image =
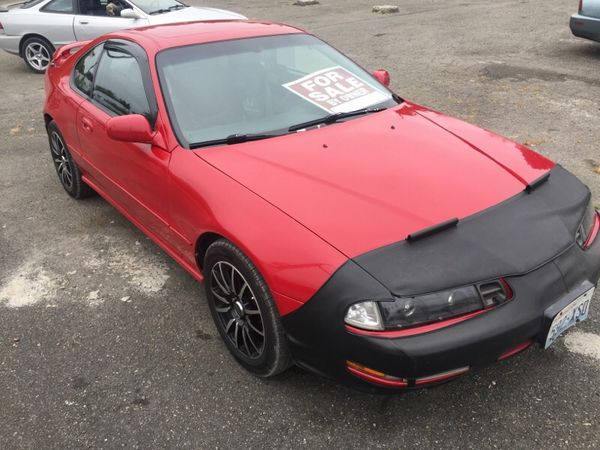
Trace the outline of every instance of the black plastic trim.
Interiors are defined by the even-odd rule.
[[[549,180],[551,172],[547,172],[547,173],[530,183],[526,186],[525,191],[529,193],[533,192],[536,189]]]
[[[409,234],[406,239],[409,242],[414,242],[421,239],[437,234],[441,232],[457,226],[459,222],[459,218],[452,218],[440,223]]]

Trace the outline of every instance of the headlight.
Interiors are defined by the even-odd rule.
[[[345,319],[345,323],[359,328],[373,330],[383,330],[383,325],[380,312],[376,302],[372,301],[366,301],[354,304],[349,307],[346,313]]]
[[[392,328],[401,328],[439,321],[483,309],[484,306],[475,285],[426,295],[404,298],[399,298],[392,302],[380,302],[382,316],[386,326]]]
[[[580,225],[577,231],[576,238],[576,242],[581,248],[585,248],[591,244],[590,240],[592,233],[594,229],[596,218],[597,213],[594,207],[591,198],[586,210],[584,216]]]
[[[350,306],[347,311],[345,318],[346,324],[359,328],[368,330],[399,329],[418,326],[437,322],[464,315],[502,304],[512,298],[512,290],[504,280],[499,280],[418,296],[397,298],[390,300],[360,302]]]

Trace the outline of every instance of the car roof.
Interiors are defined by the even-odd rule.
[[[216,20],[214,21],[203,21],[185,22],[156,25],[124,30],[108,35],[112,38],[128,38],[146,46],[150,44],[154,45],[157,51],[169,48],[182,46],[227,40],[295,33],[304,33],[304,31],[288,25],[264,21],[240,20]]]

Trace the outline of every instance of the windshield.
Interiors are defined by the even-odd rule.
[[[168,12],[177,9],[186,7],[187,6],[175,0],[131,0],[134,4],[148,14],[158,14]]]
[[[289,34],[218,42],[168,49],[158,54],[157,63],[160,81],[172,124],[182,144],[186,145],[221,140],[233,135],[283,133],[296,125],[341,113],[374,107],[383,108],[397,104],[391,92],[377,82],[373,77],[337,51],[313,36],[301,34]]]
[[[21,9],[25,9],[30,8],[44,1],[45,0],[26,0],[20,7]],[[11,6],[10,3],[8,6],[4,6],[6,7]]]

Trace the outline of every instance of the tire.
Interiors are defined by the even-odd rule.
[[[204,261],[205,285],[206,293],[211,313],[216,326],[228,349],[237,361],[247,370],[260,377],[272,377],[286,370],[292,363],[287,341],[280,318],[270,291],[254,264],[233,243],[221,238],[208,247]]]
[[[47,130],[49,141],[50,150],[55,169],[62,186],[69,195],[76,199],[82,199],[93,195],[94,191],[81,179],[81,172],[72,158],[65,141],[55,122],[51,121],[48,125]]]
[[[44,73],[49,65],[55,50],[51,43],[42,37],[30,37],[23,42],[22,49],[22,57],[28,67],[34,72],[40,74]]]

